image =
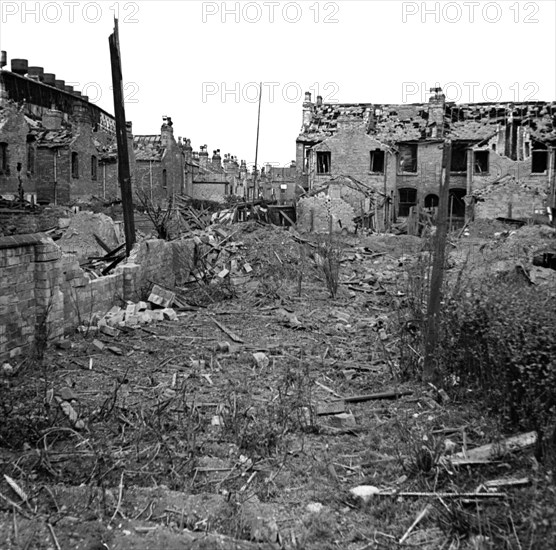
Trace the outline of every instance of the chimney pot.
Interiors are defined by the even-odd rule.
[[[11,66],[12,72],[18,74],[22,75],[22,76],[26,74],[28,69],[28,60],[26,59],[12,59],[11,62]]]
[[[51,86],[55,86],[56,75],[52,73],[44,73],[43,76],[43,82]]]
[[[7,52],[2,50],[0,53],[0,68],[1,68],[7,65]]]
[[[320,107],[322,106],[322,100],[323,100],[322,96],[318,95],[320,96],[317,96],[317,106]]]
[[[35,77],[35,79],[37,79],[42,82],[44,79],[44,68],[42,67],[34,66],[30,66],[27,71],[28,77]]]
[[[307,102],[311,102],[311,92],[305,92],[305,101]]]

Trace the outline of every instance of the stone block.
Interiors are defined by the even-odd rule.
[[[175,321],[179,318],[173,308],[166,308],[161,310],[163,314],[163,318],[171,321]]]
[[[172,304],[175,298],[175,293],[164,289],[158,285],[154,285],[154,286],[148,299],[148,301],[158,306],[165,308],[171,307]]]

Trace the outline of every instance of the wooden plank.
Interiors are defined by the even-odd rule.
[[[344,397],[342,400],[345,402],[350,403],[363,402],[372,400],[389,399],[396,399],[403,396],[412,394],[412,391],[391,391],[387,392],[383,392],[371,394],[367,394],[359,395]]]
[[[438,383],[439,373],[436,357],[437,351],[439,315],[441,306],[447,233],[450,174],[451,160],[451,139],[444,139],[442,165],[439,195],[439,206],[435,239],[435,250],[430,285],[427,315],[427,328],[425,346],[425,354],[423,372],[423,380],[427,382]]]
[[[291,226],[295,228],[296,226],[295,222],[283,211],[281,210],[279,210],[279,214],[281,214],[285,220],[289,222]]]

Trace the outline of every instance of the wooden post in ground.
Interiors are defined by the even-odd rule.
[[[118,21],[115,17],[114,22],[114,33],[109,38],[115,116],[116,122],[116,132],[118,155],[118,177],[121,191],[126,245],[126,254],[128,257],[135,242],[135,231],[133,201],[129,157],[123,90],[123,82],[119,42]]]
[[[436,383],[439,376],[436,353],[437,349],[439,316],[441,304],[447,234],[450,172],[451,160],[451,139],[445,139],[443,149],[441,176],[439,195],[439,202],[435,240],[433,265],[430,284],[426,330],[425,353],[423,376],[424,381]]]

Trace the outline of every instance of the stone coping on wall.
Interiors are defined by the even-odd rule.
[[[6,236],[0,237],[0,250],[5,249],[17,248],[25,246],[29,246],[33,245],[42,244],[49,238],[46,234],[42,233],[33,233],[31,234],[23,234],[10,236]]]

